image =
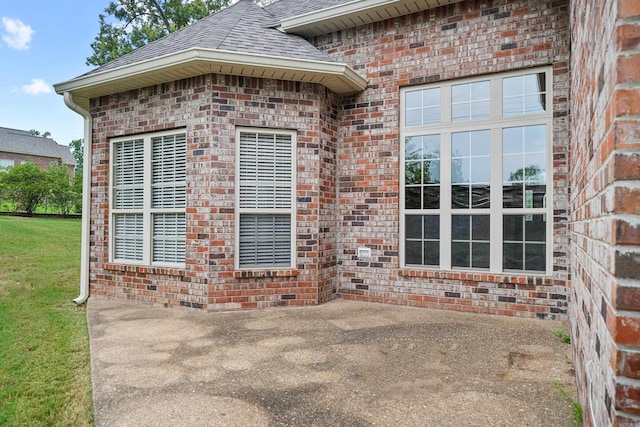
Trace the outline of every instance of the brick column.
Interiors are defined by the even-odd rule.
[[[573,295],[570,314],[572,327],[579,396],[587,425],[640,425],[640,3],[636,0],[611,0],[600,2],[578,0],[571,3],[572,33],[572,61],[571,108],[572,114],[571,171],[572,243],[571,247]]]

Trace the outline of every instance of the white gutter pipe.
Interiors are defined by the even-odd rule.
[[[92,135],[92,119],[90,113],[74,102],[72,94],[67,91],[63,94],[65,105],[83,117],[84,121],[83,164],[82,220],[81,251],[80,288],[80,295],[72,301],[77,305],[85,303],[89,296],[90,238],[90,213],[91,179]]]

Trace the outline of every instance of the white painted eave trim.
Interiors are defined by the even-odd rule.
[[[304,14],[283,19],[280,24],[280,29],[285,32],[310,37],[342,29],[350,28],[407,14],[460,2],[461,0],[356,0]]]
[[[307,13],[289,18],[283,19],[281,23],[282,30],[288,33],[296,33],[297,30],[304,29],[319,23],[339,18],[343,16],[358,13],[376,7],[389,5],[400,2],[398,0],[354,0],[354,1]]]
[[[239,69],[236,75],[251,75],[250,70],[260,69],[280,72],[305,74],[313,77],[320,83],[339,93],[353,93],[365,90],[368,81],[358,74],[346,64],[271,56],[266,55],[200,48],[194,48],[119,67],[78,77],[71,80],[53,85],[57,93],[72,92],[82,96],[96,97],[109,94],[108,84],[116,82],[120,83],[134,77],[159,74],[168,69],[179,72],[181,67],[197,64],[210,64],[213,73],[214,65],[232,66]]]

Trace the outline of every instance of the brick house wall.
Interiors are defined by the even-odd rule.
[[[587,425],[640,425],[640,273],[640,202],[640,32],[640,2],[632,0],[613,0],[602,2],[579,0],[572,3],[571,19],[572,37],[572,82],[571,86],[572,134],[571,150],[572,164],[570,179],[571,193],[571,247],[573,287],[570,315],[578,390]]]
[[[0,159],[12,160],[16,166],[26,162],[30,161],[38,165],[43,170],[48,168],[52,164],[61,164],[62,160],[58,158],[39,156],[30,155],[18,153],[0,151]],[[70,176],[74,176],[75,172],[75,167],[72,165],[67,165]]]
[[[567,309],[567,287],[570,280],[568,260],[568,171],[569,7],[567,1],[466,1],[314,38],[315,45],[337,60],[346,63],[369,79],[369,86],[364,92],[341,101],[338,191],[339,210],[339,291],[343,298],[467,311],[542,318],[566,317]],[[542,65],[553,65],[553,200],[554,212],[553,259],[554,271],[552,277],[449,272],[399,268],[399,150],[400,87],[534,67]],[[371,260],[359,260],[356,254],[357,247],[369,247],[373,251]]]
[[[92,294],[156,304],[214,310],[228,310],[287,305],[315,305],[335,297],[337,276],[335,219],[337,207],[335,195],[337,136],[336,97],[320,85],[217,75],[205,75],[92,100],[93,130],[91,217],[91,259],[90,278]],[[187,206],[186,265],[184,269],[132,266],[108,263],[108,234],[109,138],[185,127],[187,138]],[[296,234],[298,254],[297,269],[273,271],[234,271],[235,131],[237,126],[290,129],[297,130],[297,227]]]

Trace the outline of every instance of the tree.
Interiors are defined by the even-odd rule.
[[[62,164],[51,164],[46,172],[49,186],[47,197],[47,201],[63,215],[68,215],[77,202],[77,196],[74,189],[69,171],[67,166]]]
[[[31,129],[29,132],[34,136],[39,136],[45,138],[49,138],[51,135],[52,134],[48,131],[43,132],[45,133],[40,133],[40,132],[34,129]]]
[[[87,65],[103,65],[140,47],[180,29],[229,5],[232,0],[117,0],[110,2],[104,13],[99,15],[99,34],[91,45],[93,53],[87,60]]]
[[[71,149],[73,155],[76,162],[76,175],[79,171],[81,173],[83,166],[83,154],[84,148],[83,143],[83,139],[72,140],[69,145]]]
[[[3,186],[6,193],[6,198],[15,204],[17,208],[23,210],[29,214],[33,213],[38,206],[49,192],[49,180],[46,172],[42,170],[34,162],[27,162],[20,165],[12,167],[4,174],[3,181]]]

